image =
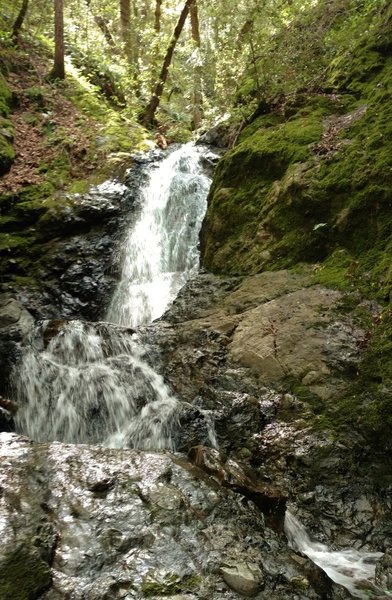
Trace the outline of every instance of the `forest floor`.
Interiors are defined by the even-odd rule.
[[[62,82],[49,82],[47,76],[50,69],[50,57],[43,59],[42,48],[25,43],[19,50],[8,50],[6,58],[8,70],[6,80],[13,97],[13,109],[9,118],[13,123],[15,159],[9,172],[0,179],[0,194],[16,195],[28,186],[34,186],[49,183],[53,191],[63,189],[73,182],[79,182],[79,187],[83,188],[83,181],[89,180],[93,173],[98,180],[108,175],[108,163],[114,164],[129,157],[129,153],[140,145],[146,139],[146,132],[113,108],[91,87],[82,85],[75,77],[75,70]]]
[[[88,151],[91,138],[97,130],[97,125],[92,119],[82,114],[63,94],[65,86],[56,86],[46,81],[47,67],[32,53],[29,58],[30,68],[26,70],[23,64],[8,76],[8,84],[15,99],[16,106],[10,117],[14,127],[14,146],[16,157],[11,169],[0,181],[0,193],[18,193],[22,187],[44,183],[47,178],[47,172],[64,149],[67,153],[69,162],[69,178],[79,178],[86,172],[97,168],[99,164],[97,160],[94,161]],[[16,61],[14,68],[18,65]]]

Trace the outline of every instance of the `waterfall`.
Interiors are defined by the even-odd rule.
[[[57,333],[48,335],[46,322],[37,329],[30,348],[26,352],[15,376],[15,384],[19,409],[16,419],[17,430],[38,441],[61,441],[71,443],[99,443],[112,447],[130,447],[142,449],[173,449],[172,432],[177,422],[179,402],[172,394],[160,375],[147,363],[147,350],[132,331],[107,323],[85,323],[81,321],[60,322]],[[210,180],[201,172],[200,150],[190,144],[186,144],[161,161],[158,167],[151,167],[149,182],[142,192],[142,208],[136,221],[131,227],[125,243],[122,276],[109,308],[107,320],[121,325],[134,326],[147,323],[161,315],[186,281],[198,268],[198,236],[205,210]],[[213,425],[207,424],[213,441]]]
[[[331,550],[324,544],[311,540],[304,527],[292,513],[286,511],[284,528],[290,546],[294,549],[300,551],[326,572],[330,579],[346,588],[353,597],[364,599],[369,598],[369,591],[377,591],[374,581],[376,562],[383,556],[383,552],[371,552],[349,549],[335,551]]]
[[[197,271],[199,259],[198,246],[199,233],[206,208],[206,202],[210,181],[201,171],[199,150],[190,142],[174,152],[156,168],[151,171],[149,183],[142,192],[143,209],[134,226],[130,228],[125,244],[122,274],[120,282],[115,292],[107,314],[107,320],[118,324],[134,326],[148,323],[162,315],[189,277]]]
[[[36,441],[50,441],[59,440],[70,443],[101,443],[109,447],[160,448],[172,448],[171,429],[174,422],[177,402],[160,376],[144,360],[142,345],[125,332],[114,330],[104,324],[94,324],[72,321],[64,324],[45,349],[40,333],[45,334],[45,324],[40,332],[36,332],[35,343],[42,345],[39,352],[34,347],[27,352],[21,365],[16,384],[18,399],[22,407],[17,416],[18,428]]]

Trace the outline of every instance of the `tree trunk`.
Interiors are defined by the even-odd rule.
[[[196,63],[194,67],[193,80],[193,126],[195,130],[199,129],[201,127],[203,115],[202,106],[203,101],[202,90],[202,69],[200,53],[201,42],[199,24],[197,0],[195,0],[191,5],[190,10],[191,22],[192,38],[196,47],[197,51]]]
[[[141,119],[144,126],[151,127],[154,120],[155,113],[159,105],[164,88],[167,79],[168,73],[175,47],[180,36],[191,6],[195,0],[186,0],[185,4],[183,8],[176,26],[165,56],[160,74],[159,79],[156,83],[151,99],[143,114]]]
[[[58,79],[65,80],[64,48],[64,23],[63,0],[55,0],[55,51],[54,66],[50,76],[51,79]]]
[[[250,19],[246,20],[239,33],[237,39],[237,47],[240,49],[242,45],[243,44],[247,34],[252,30],[253,24],[253,19]]]
[[[21,8],[15,21],[13,26],[12,33],[12,41],[16,46],[18,42],[19,33],[22,27],[28,8],[29,0],[23,0]]]
[[[128,62],[131,62],[130,36],[130,0],[120,0],[120,14],[121,32],[121,36],[124,48],[124,51]]]
[[[159,61],[161,23],[161,14],[162,0],[155,0],[154,21],[154,36],[152,39],[150,49],[151,53],[150,66],[150,71],[151,75],[150,84],[151,94],[155,87],[158,76],[159,70]]]
[[[162,0],[156,0],[154,16],[154,29],[157,35],[160,33],[161,25],[161,12]]]
[[[90,11],[97,26],[100,30],[109,46],[117,53],[119,53],[119,50],[113,37],[105,20],[102,16],[96,16],[93,12],[91,6],[91,0],[85,0],[86,4]]]

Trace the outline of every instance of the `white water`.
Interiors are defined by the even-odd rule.
[[[376,562],[382,557],[383,553],[379,552],[369,552],[351,549],[332,551],[324,544],[311,540],[302,524],[290,512],[286,510],[284,529],[291,547],[307,556],[316,564],[324,570],[333,581],[343,586],[355,597],[363,599],[369,599],[369,591],[378,591],[374,583]]]
[[[21,406],[16,416],[18,429],[36,441],[52,441],[57,440],[69,443],[99,443],[111,447],[128,447],[148,449],[173,448],[171,434],[172,428],[175,423],[177,402],[160,376],[144,361],[144,348],[128,334],[114,330],[102,324],[96,326],[78,321],[71,321],[63,326],[57,335],[53,337],[46,348],[38,350],[33,347],[24,356],[16,382],[18,402]]]
[[[149,182],[143,191],[143,206],[140,216],[130,230],[125,243],[124,258],[121,280],[115,292],[107,314],[108,321],[124,325],[135,326],[148,323],[162,315],[189,277],[197,271],[199,259],[198,244],[198,236],[206,208],[206,202],[210,181],[201,171],[199,150],[193,144],[189,143],[170,154],[158,167],[151,171]]]
[[[95,324],[73,321],[63,324],[47,345],[45,341],[45,324],[24,356],[15,379],[19,408],[16,419],[17,429],[37,441],[61,441],[69,443],[100,443],[112,447],[131,447],[141,449],[173,449],[172,431],[176,424],[179,404],[160,376],[146,361],[147,350],[129,333],[108,324]],[[121,281],[115,293],[108,312],[108,320],[118,324],[134,326],[147,323],[161,315],[186,281],[198,268],[198,236],[206,206],[206,199],[210,182],[201,172],[199,150],[190,143],[169,154],[151,173],[149,183],[142,192],[143,206],[139,217],[130,231],[125,244],[124,263]],[[215,444],[213,425],[206,416],[211,443]]]

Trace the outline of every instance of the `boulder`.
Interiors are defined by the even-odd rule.
[[[220,486],[184,460],[166,453],[120,451],[96,446],[34,443],[20,436],[2,433],[0,437],[0,457],[2,536],[0,551],[0,597],[4,600],[21,600],[39,597],[43,600],[60,600],[64,598],[98,600],[157,598],[236,600],[239,594],[261,600],[290,597],[292,588],[288,579],[281,576],[292,552],[287,549],[283,539],[265,526],[263,517],[256,507],[231,490]],[[301,600],[317,600],[322,597],[310,586],[297,597]],[[290,568],[290,577],[304,578],[301,565],[293,562]]]

